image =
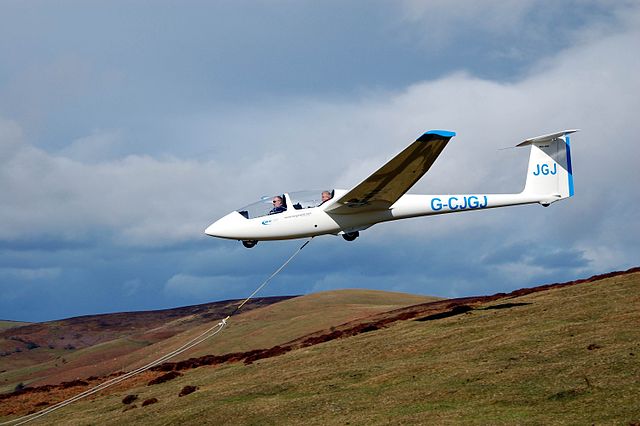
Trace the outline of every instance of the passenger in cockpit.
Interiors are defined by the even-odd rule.
[[[331,192],[327,191],[323,191],[321,195],[321,197],[322,201],[320,205],[324,204],[324,203],[332,198]]]
[[[269,215],[280,213],[286,211],[286,207],[284,206],[283,199],[281,196],[274,196],[272,200],[273,206],[273,208],[269,211]]]

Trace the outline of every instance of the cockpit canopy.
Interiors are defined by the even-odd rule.
[[[242,208],[236,211],[248,219],[280,213],[292,209],[298,210],[318,207],[323,203],[322,198],[322,192],[328,191],[332,199],[334,194],[334,190],[307,190],[281,194],[277,194],[273,196],[263,196],[260,200]],[[282,208],[276,208],[279,204],[277,201],[278,198],[282,200]]]

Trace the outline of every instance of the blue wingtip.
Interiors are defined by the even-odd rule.
[[[456,133],[452,131],[440,130],[431,130],[426,132],[425,131],[424,135],[430,135],[428,134],[438,135],[444,137],[448,137],[450,138],[456,136]]]

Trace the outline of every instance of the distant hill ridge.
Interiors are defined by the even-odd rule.
[[[78,349],[98,344],[115,338],[149,330],[169,322],[190,317],[197,317],[201,319],[214,319],[223,318],[231,313],[241,300],[232,299],[223,301],[158,310],[125,312],[78,316],[65,319],[19,325],[0,331],[0,341],[4,339],[11,340],[15,349],[22,351],[43,347],[51,349],[69,348]],[[262,297],[253,299],[242,308],[247,311],[283,301],[298,296],[278,296],[276,297]],[[1,348],[7,346],[0,343],[0,357],[7,354]]]

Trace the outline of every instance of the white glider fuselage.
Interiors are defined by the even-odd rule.
[[[506,194],[468,194],[422,195],[406,194],[409,188],[426,173],[455,133],[437,130],[427,132],[362,182],[350,190],[332,190],[329,201],[319,202],[320,191],[309,191],[297,193],[286,193],[272,197],[265,197],[260,201],[237,211],[232,212],[210,225],[204,232],[210,236],[243,241],[246,247],[253,247],[257,241],[294,239],[329,234],[341,235],[350,241],[356,238],[361,231],[379,223],[414,217],[427,216],[508,206],[537,203],[546,206],[556,201],[573,196],[574,190],[570,151],[569,134],[577,130],[567,130],[526,140],[517,146],[531,146],[529,161],[524,190],[520,193]],[[269,210],[272,200],[274,209]]]
[[[248,219],[235,211],[225,216],[208,227],[205,232],[210,236],[238,240],[277,240],[292,239],[329,234],[346,233],[363,230],[377,223],[409,218],[484,209],[523,204],[538,203],[542,201],[540,197],[521,193],[519,194],[467,194],[445,195],[423,195],[405,194],[387,210],[378,210],[360,213],[344,214],[331,214],[324,210],[332,205],[330,204],[299,210],[292,209],[281,213]],[[335,190],[335,198],[343,195],[347,190]]]

